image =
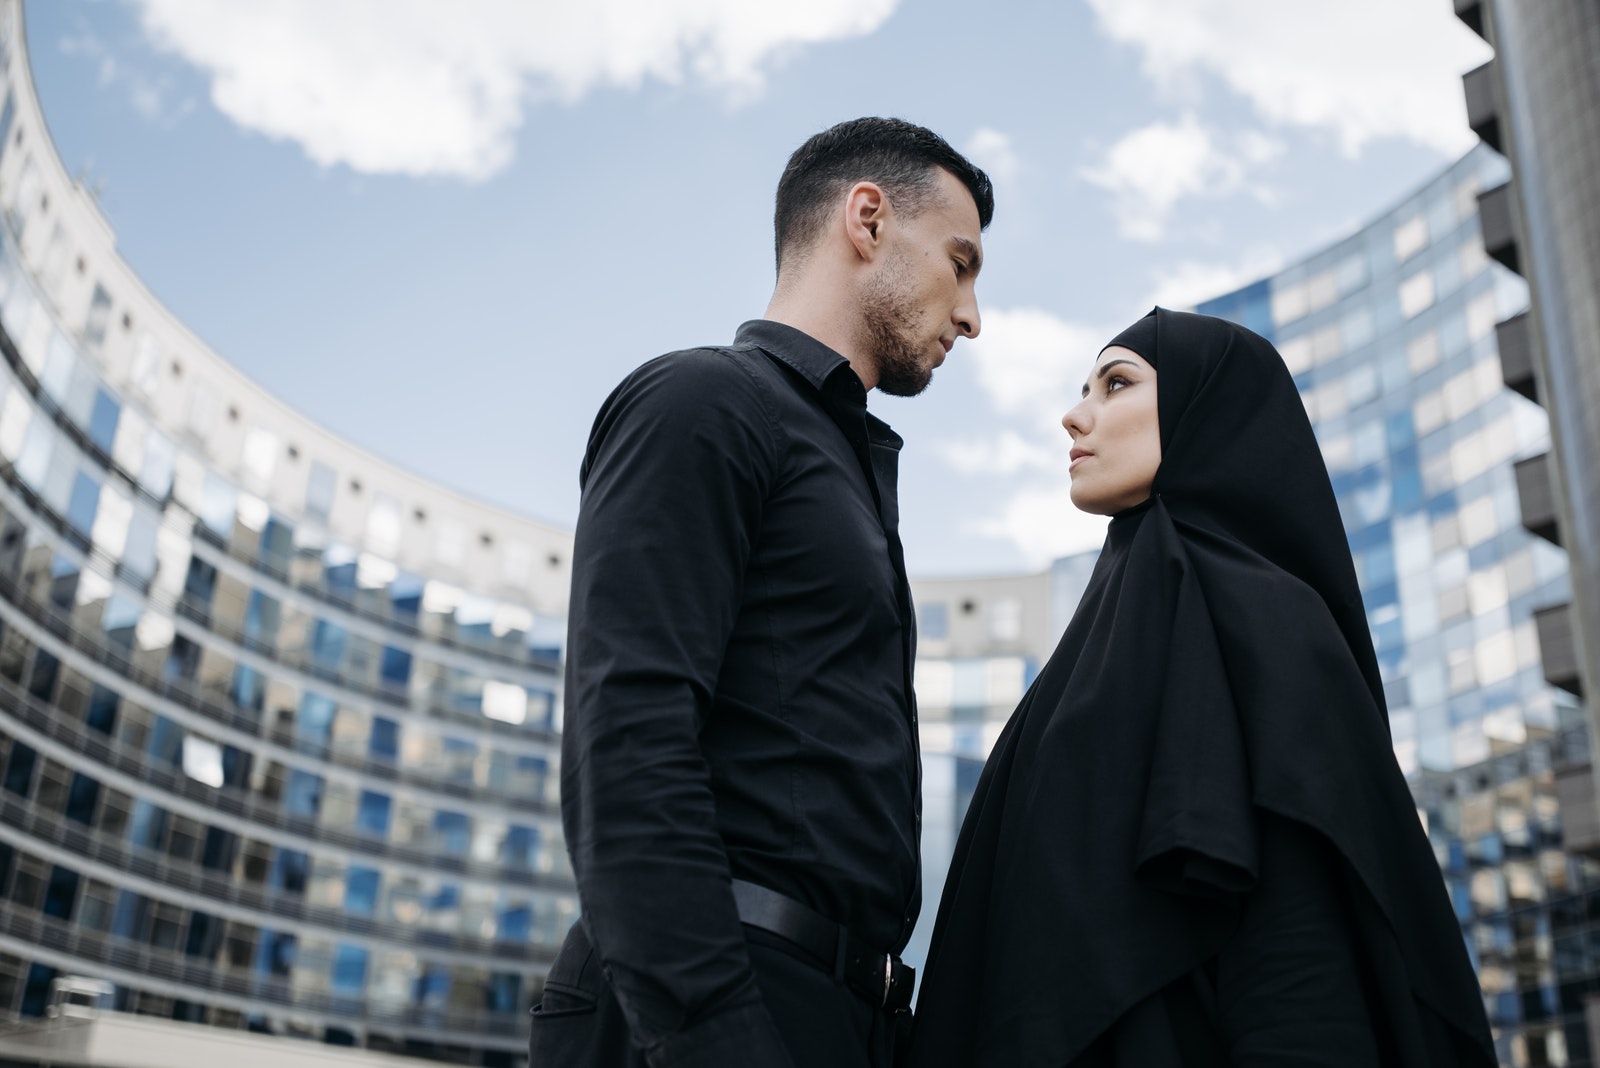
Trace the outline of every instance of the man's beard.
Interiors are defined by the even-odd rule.
[[[865,349],[874,360],[878,374],[877,388],[885,394],[904,397],[916,396],[927,388],[933,375],[933,368],[925,363],[920,353],[927,347],[917,342],[918,309],[903,284],[908,274],[903,259],[895,259],[868,283],[862,294],[861,334]]]

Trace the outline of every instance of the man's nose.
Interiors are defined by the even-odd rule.
[[[978,309],[975,303],[969,308],[958,308],[952,318],[958,334],[969,339],[976,338],[981,330],[981,323]]]

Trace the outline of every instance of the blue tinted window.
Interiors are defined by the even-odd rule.
[[[528,906],[524,905],[502,910],[498,921],[497,938],[503,941],[526,941],[531,937],[532,913]]]
[[[385,682],[403,687],[409,683],[412,667],[412,655],[407,651],[393,647],[386,646],[383,650],[381,664],[381,677]]]
[[[242,664],[236,667],[232,690],[233,701],[241,708],[259,713],[264,706],[266,678],[254,669]]]
[[[276,516],[270,516],[261,534],[259,556],[270,572],[285,576],[288,570],[289,558],[293,548],[293,527]]]
[[[159,714],[155,716],[150,735],[147,750],[150,756],[156,760],[174,765],[181,764],[184,729],[174,722]]]
[[[440,965],[430,964],[424,966],[414,985],[414,1000],[419,1005],[429,1007],[442,1007],[448,998],[450,986],[450,975],[448,970]]]
[[[397,760],[399,728],[396,721],[380,716],[374,716],[371,722],[371,731],[369,739],[369,755],[391,761]]]
[[[921,606],[918,611],[918,628],[921,636],[934,641],[940,641],[948,639],[948,605],[944,602],[931,602]]]
[[[79,881],[79,873],[58,865],[53,867],[46,886],[42,910],[44,915],[64,921],[70,921],[74,911]]]
[[[77,530],[86,536],[91,533],[99,504],[100,485],[97,481],[82,472],[78,472],[75,477],[67,511],[67,518]]]
[[[380,873],[374,869],[358,866],[351,866],[347,871],[344,910],[353,914],[369,916],[375,912],[380,881]]]
[[[143,941],[149,906],[148,900],[133,891],[119,891],[112,922],[112,934],[120,938]]]
[[[287,977],[293,966],[297,948],[295,936],[266,929],[262,929],[260,933],[255,968],[258,973],[272,976]]]
[[[368,951],[361,947],[344,944],[336,946],[331,976],[332,989],[336,992],[349,994],[360,993],[365,983],[368,964]]]
[[[257,590],[253,590],[246,610],[245,625],[246,636],[255,644],[268,647],[275,645],[281,616],[281,606],[277,600]]]
[[[537,865],[537,859],[540,846],[540,834],[537,828],[522,826],[514,824],[508,827],[507,833],[502,845],[502,862],[508,866],[529,869],[534,869]]]
[[[283,808],[291,814],[314,817],[319,809],[323,786],[322,777],[295,768],[290,774],[283,796]]]
[[[491,974],[485,987],[486,1009],[491,1012],[506,1014],[521,1012],[521,975],[513,972],[496,972]]]
[[[149,849],[159,849],[163,845],[167,821],[167,811],[143,799],[136,799],[130,817],[128,839],[132,845]]]
[[[388,834],[391,810],[391,798],[387,795],[369,790],[363,790],[359,798],[356,822],[358,829],[380,837]]]
[[[58,974],[57,969],[40,963],[31,963],[24,986],[19,1010],[21,1016],[37,1018],[45,1016],[49,1001],[51,985]]]
[[[347,644],[348,634],[344,627],[318,618],[313,630],[312,643],[312,657],[317,666],[330,670],[337,670],[344,656]]]
[[[65,814],[66,818],[83,825],[87,826],[92,824],[97,804],[100,786],[98,781],[79,772],[74,774],[69,790]]]
[[[92,729],[103,734],[109,734],[115,726],[120,700],[119,694],[95,682],[93,685],[85,718],[86,724]]]
[[[37,754],[31,747],[19,742],[13,742],[4,778],[4,790],[27,798],[31,792],[32,780]]]
[[[310,743],[315,748],[326,746],[330,740],[333,721],[337,708],[333,700],[319,694],[309,692],[304,695],[295,724],[295,735],[298,741]]]
[[[276,848],[268,875],[268,885],[270,889],[279,890],[289,893],[299,894],[304,892],[310,866],[308,855],[303,851]]]
[[[457,856],[464,855],[468,849],[471,825],[468,817],[463,814],[442,809],[435,814],[434,826],[435,834],[439,847],[446,853]]]
[[[120,415],[120,405],[104,388],[97,391],[88,429],[89,439],[104,452],[108,454],[111,452]]]

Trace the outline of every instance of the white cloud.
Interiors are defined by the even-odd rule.
[[[965,474],[1011,475],[1030,470],[1042,470],[1060,466],[1063,461],[1060,449],[1053,450],[1035,440],[1029,440],[1013,430],[1007,430],[990,439],[966,439],[942,442],[938,447],[941,456],[952,469]]]
[[[1144,304],[1177,309],[1188,309],[1203,301],[1226,294],[1276,272],[1283,266],[1282,254],[1269,246],[1247,249],[1242,257],[1231,263],[1184,261],[1158,266],[1153,273],[1153,289]]]
[[[971,341],[971,363],[992,409],[1000,415],[1017,419],[1013,429],[1030,437],[1042,430],[1060,432],[1059,419],[1074,402],[1097,352],[1117,330],[1069,322],[1042,309],[1020,308],[985,311],[981,336]]]
[[[996,181],[1008,181],[1015,177],[1021,168],[1021,160],[1014,147],[1011,137],[1003,132],[987,127],[981,127],[972,135],[966,147],[966,154]]]
[[[358,172],[488,178],[509,164],[526,107],[538,101],[572,102],[601,87],[635,88],[650,78],[670,85],[694,82],[742,94],[760,89],[763,67],[804,45],[872,33],[890,16],[898,0],[811,0],[804,4],[768,4],[737,0],[537,0],[462,0],[449,6],[415,0],[256,0],[243,4],[196,0],[137,0],[145,33],[158,45],[209,73],[214,106],[244,128],[297,143],[319,165],[345,164]]]
[[[1216,197],[1247,191],[1264,200],[1269,194],[1249,182],[1251,171],[1282,153],[1283,144],[1253,130],[1225,138],[1203,125],[1191,114],[1174,123],[1156,122],[1130,132],[1109,148],[1102,163],[1079,171],[1086,180],[1111,192],[1120,234],[1131,239],[1151,243],[1164,239],[1170,214],[1180,201],[1193,196]]]
[[[1080,511],[1071,504],[1067,479],[1064,472],[1059,484],[1027,487],[1014,494],[999,514],[976,521],[972,528],[975,533],[1012,542],[1031,567],[1041,567],[1057,558],[1097,547],[1102,543],[1108,519]]]
[[[1059,420],[1075,402],[1096,354],[1118,329],[1070,322],[1038,308],[988,310],[970,358],[987,407],[1006,424],[1004,430],[990,438],[947,441],[940,449],[943,460],[956,472],[1016,480],[1027,475],[996,512],[970,520],[966,528],[977,535],[1012,542],[1031,564],[1039,565],[1061,555],[1096,546],[1103,536],[1104,520],[1077,511],[1070,502],[1066,463],[1071,441]]]
[[[1466,150],[1475,140],[1467,126],[1459,75],[1488,59],[1489,47],[1454,17],[1449,4],[1437,0],[1349,0],[1336,4],[1285,3],[1272,0],[1087,0],[1107,36],[1141,50],[1145,75],[1169,89],[1197,71],[1210,72],[1251,102],[1259,114],[1270,122],[1333,130],[1347,154],[1355,155],[1370,139],[1404,137],[1453,156]]]

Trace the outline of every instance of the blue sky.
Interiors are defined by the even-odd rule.
[[[998,201],[979,289],[984,335],[958,346],[924,397],[871,402],[904,436],[902,512],[909,565],[919,575],[1010,572],[1098,542],[1099,526],[1070,510],[1060,415],[1098,346],[1156,300],[1179,306],[1222,293],[1299,258],[1383,210],[1471,145],[1457,77],[1489,54],[1441,0],[1356,0],[1336,6],[1250,0],[828,0],[764,5],[738,0],[589,0],[584,4],[474,0],[445,5],[387,0],[54,0],[26,5],[30,54],[50,130],[67,165],[97,187],[125,259],[197,334],[266,388],[355,442],[407,468],[532,517],[568,526],[577,514],[577,468],[592,415],[618,378],[664,350],[728,340],[739,322],[761,315],[772,285],[771,190],[790,150],[816,130],[858,114],[894,114],[931,126],[993,171]]]

